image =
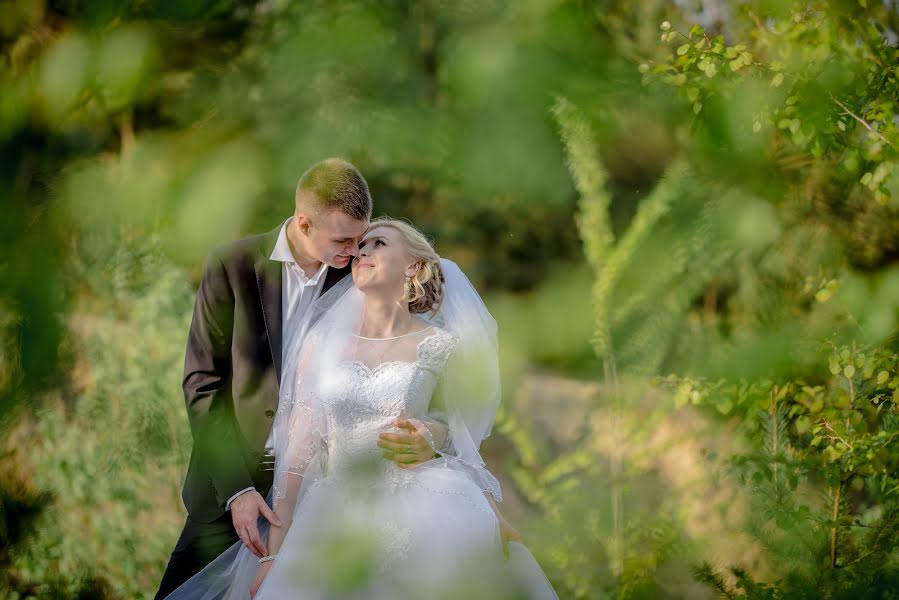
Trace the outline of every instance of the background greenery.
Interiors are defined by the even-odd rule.
[[[899,3],[892,0],[583,2],[551,0],[448,2],[31,1],[0,2],[0,231],[0,415],[5,442],[0,479],[0,597],[151,597],[184,519],[179,493],[190,442],[179,386],[186,330],[202,258],[213,244],[276,227],[291,209],[293,187],[305,167],[326,156],[339,155],[357,164],[371,183],[377,213],[411,218],[470,274],[500,321],[506,396],[495,434],[484,447],[490,464],[504,478],[507,508],[563,598],[895,598],[898,592],[899,346],[899,173],[897,167]]]

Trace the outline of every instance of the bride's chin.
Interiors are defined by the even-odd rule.
[[[371,293],[373,286],[371,284],[370,278],[365,275],[358,275],[354,271],[353,276],[353,281],[356,288],[364,293]]]

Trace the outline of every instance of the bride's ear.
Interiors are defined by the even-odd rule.
[[[405,268],[405,273],[406,277],[413,277],[419,272],[423,265],[418,259],[408,265],[406,269]]]

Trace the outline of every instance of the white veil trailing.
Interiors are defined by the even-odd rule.
[[[353,333],[357,332],[362,312],[362,293],[356,290],[350,277],[346,277],[316,301],[298,327],[285,336],[286,358],[280,386],[278,407],[273,426],[276,459],[272,488],[265,499],[285,525],[280,528],[272,528],[267,520],[261,517],[257,524],[264,544],[283,541],[301,497],[312,484],[326,475],[328,438],[324,415],[317,391],[334,368],[340,350]],[[239,540],[203,569],[169,595],[165,600],[246,600],[260,568],[257,557]]]
[[[364,295],[352,285],[352,279],[347,277],[316,301],[298,330],[290,333],[280,388],[279,402],[273,426],[275,443],[275,464],[274,481],[271,495],[273,506],[284,500],[296,502],[310,485],[326,474],[328,435],[323,409],[319,401],[321,387],[329,379],[349,344],[353,334],[358,333],[361,322]],[[302,485],[296,491],[290,481],[300,477]],[[296,498],[290,498],[295,490]]]
[[[490,434],[501,399],[501,393],[498,355],[497,324],[472,284],[456,263],[448,259],[441,259],[440,264],[445,279],[443,302],[431,321],[452,333],[458,339],[458,348],[448,362],[441,386],[440,395],[444,404],[449,432],[448,445],[438,451],[448,464],[465,470],[484,491],[490,492],[497,501],[501,501],[501,492],[499,483],[486,467],[479,453],[480,444]]]

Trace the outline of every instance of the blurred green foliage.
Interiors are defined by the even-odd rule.
[[[738,582],[733,586],[725,583],[717,569],[706,562],[697,566],[698,577],[733,597],[747,596],[751,598],[808,597],[811,589],[817,597],[880,597],[880,593],[899,584],[899,567],[894,553],[899,536],[897,497],[899,489],[895,466],[899,463],[899,409],[899,355],[880,348],[864,350],[856,347],[834,348],[828,358],[829,378],[821,367],[814,384],[802,380],[737,382],[667,378],[665,382],[676,390],[673,399],[675,406],[694,404],[737,416],[743,435],[755,441],[751,451],[730,456],[730,475],[752,492],[752,512],[745,527],[765,547],[769,560],[778,566],[769,582],[739,564],[729,567]]]
[[[500,325],[506,398],[494,451],[536,519],[526,526],[529,544],[563,597],[883,597],[896,587],[896,362],[899,309],[899,174],[896,169],[899,11],[895,2],[836,1],[444,2],[125,1],[65,2],[0,2],[0,233],[0,416],[7,442],[0,491],[0,597],[145,597],[152,594],[180,526],[179,484],[189,445],[178,382],[193,290],[204,253],[220,242],[271,229],[289,214],[298,174],[323,156],[340,155],[356,163],[370,182],[378,213],[409,218],[434,238],[440,252],[457,260],[489,299]],[[537,371],[601,382],[583,416],[561,407],[558,420],[582,419],[577,443],[556,443],[516,406],[520,383]],[[697,495],[723,489],[736,508],[719,523],[710,504],[705,528],[695,525]],[[665,463],[686,441],[702,447],[705,462]],[[698,480],[682,483],[695,466]]]
[[[647,90],[676,98],[666,108],[679,146],[658,181],[640,199],[626,228],[614,226],[614,196],[590,106],[559,95],[553,109],[580,201],[577,223],[594,276],[595,351],[603,363],[603,388],[586,417],[590,423],[579,443],[557,456],[547,455],[514,425],[507,425],[525,464],[515,473],[522,491],[547,514],[547,529],[561,532],[543,556],[572,597],[693,597],[689,573],[712,593],[729,598],[891,597],[899,580],[894,473],[899,465],[894,397],[899,305],[895,282],[899,208],[893,171],[897,156],[897,12],[894,3],[728,3],[728,19],[704,26],[660,20],[661,50],[645,54],[639,66]],[[667,452],[685,453],[677,440],[656,449],[653,440],[669,435],[676,418],[703,451],[691,459],[728,499],[708,498],[708,516],[737,507],[722,527],[710,522],[704,533],[690,531],[690,506],[702,485],[678,486],[686,471],[668,481]],[[738,533],[753,541],[740,553],[720,553],[713,538]],[[717,426],[698,430],[689,424],[694,404]],[[657,375],[668,373],[667,385],[647,396]],[[650,470],[639,445],[648,444]],[[658,497],[674,495],[674,507]],[[647,488],[647,475],[661,478]]]

